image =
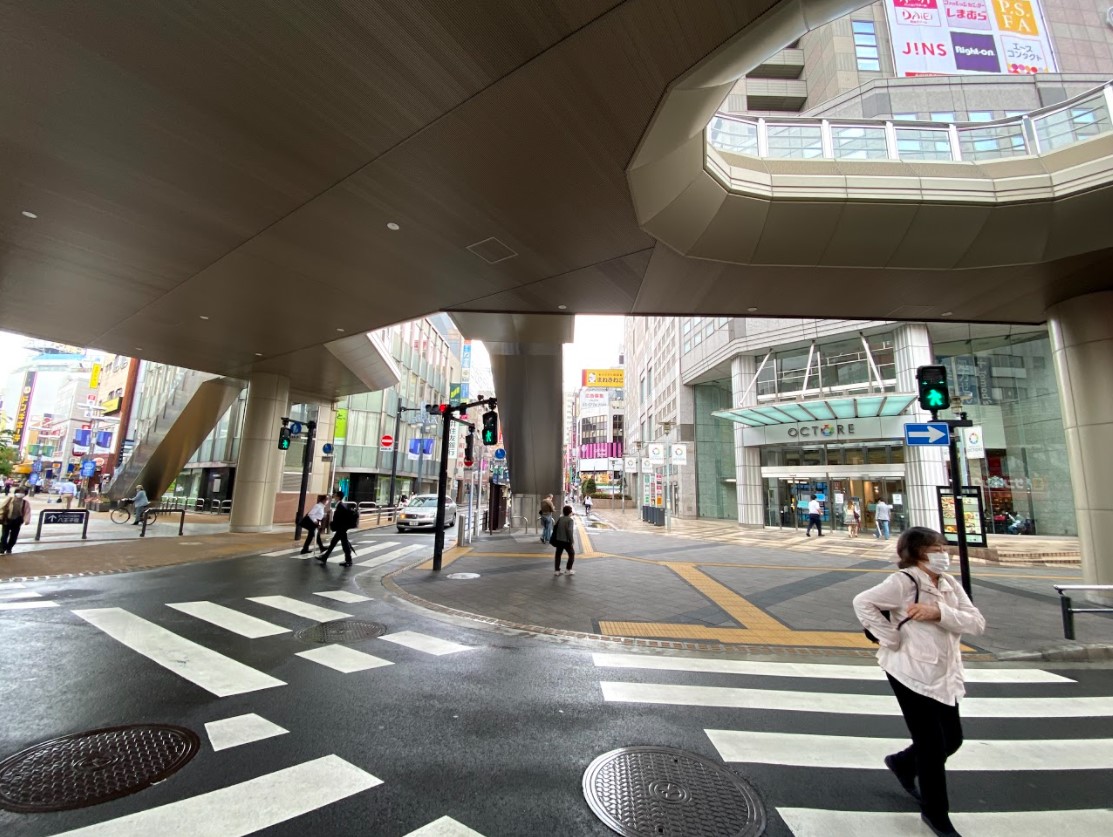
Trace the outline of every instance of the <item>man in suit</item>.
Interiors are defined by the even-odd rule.
[[[358,510],[354,503],[344,502],[342,491],[335,491],[333,495],[335,506],[332,515],[331,529],[335,533],[326,551],[317,558],[322,564],[326,563],[338,541],[341,545],[345,556],[342,566],[351,567],[353,550],[348,538],[348,531],[358,525]]]

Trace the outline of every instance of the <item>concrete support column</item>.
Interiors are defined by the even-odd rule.
[[[743,442],[743,425],[736,423],[734,427],[735,450],[736,490],[738,509],[738,522],[745,526],[763,527],[765,523],[764,488],[761,472],[761,450],[759,446],[746,446]],[[757,363],[754,357],[749,355],[738,355],[731,360],[732,382],[732,404],[735,408],[756,406],[756,386],[750,388],[749,394],[742,400],[756,373]]]
[[[1113,471],[1113,379],[1110,374],[1113,363],[1113,291],[1104,291],[1081,296],[1054,306],[1048,311],[1050,336],[1058,382],[1075,505],[1084,584],[1113,584],[1113,493],[1108,490],[1109,478]],[[1094,596],[1090,600],[1113,604],[1113,595]]]
[[[941,526],[938,512],[937,487],[946,483],[947,448],[921,447],[905,447],[905,482],[906,494],[904,507],[910,525],[931,527],[938,530]],[[927,326],[922,323],[908,323],[898,327],[893,338],[898,392],[917,393],[916,371],[918,366],[935,364],[935,358]],[[914,406],[914,414],[908,419],[912,422],[930,421],[930,414]],[[891,503],[892,497],[885,497],[886,501]]]
[[[317,494],[327,494],[331,490],[330,477],[333,470],[333,461],[326,458],[323,449],[324,445],[334,441],[335,423],[336,412],[334,403],[318,403],[317,424],[317,435],[315,445],[315,450],[308,487],[307,510],[311,505]]]
[[[230,526],[231,532],[256,532],[268,530],[273,522],[275,498],[280,485],[284,452],[278,451],[277,442],[281,416],[287,415],[289,397],[289,381],[287,377],[266,373],[254,373],[250,379],[237,470]]]

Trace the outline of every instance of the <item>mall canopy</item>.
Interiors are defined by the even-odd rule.
[[[848,419],[885,417],[900,415],[916,398],[916,394],[902,393],[890,393],[858,396],[835,397],[716,411],[711,414],[715,417],[725,419],[753,427],[793,423]]]

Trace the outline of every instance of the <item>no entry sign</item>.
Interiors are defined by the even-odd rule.
[[[394,436],[387,434],[381,435],[380,444],[380,451],[392,451],[394,447]]]

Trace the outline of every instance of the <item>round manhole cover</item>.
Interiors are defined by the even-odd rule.
[[[198,752],[200,741],[196,734],[185,728],[168,725],[146,724],[114,727],[73,734],[37,744],[0,762],[0,808],[18,812],[50,812],[86,807],[135,793],[161,781],[181,768]]]
[[[480,577],[480,574],[467,572],[448,573],[447,578],[455,580],[472,580]]]
[[[296,637],[301,640],[319,643],[342,642],[351,642],[374,638],[381,636],[386,632],[386,626],[380,623],[358,620],[338,620],[315,625],[297,632]]]
[[[651,747],[627,747],[601,755],[590,764],[583,777],[583,791],[590,808],[612,830],[627,837],[755,837],[765,831],[764,808],[755,790],[721,765],[697,754],[671,748]]]

